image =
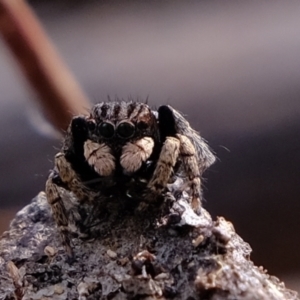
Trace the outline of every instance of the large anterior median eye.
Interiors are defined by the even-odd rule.
[[[132,123],[126,121],[119,123],[119,124],[116,130],[117,130],[117,132],[118,136],[125,139],[129,138],[133,136],[135,131],[135,127]]]
[[[113,124],[108,122],[102,122],[98,127],[99,132],[102,137],[107,138],[112,138],[114,136],[115,128]]]

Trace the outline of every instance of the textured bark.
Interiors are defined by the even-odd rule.
[[[286,289],[283,283],[275,277],[268,275],[262,267],[256,267],[250,259],[251,247],[236,234],[231,223],[220,217],[214,222],[206,210],[202,209],[200,217],[191,210],[185,191],[177,200],[169,192],[161,204],[150,205],[145,209],[139,209],[124,199],[115,199],[107,204],[105,216],[98,228],[98,237],[90,240],[74,237],[73,244],[75,257],[73,261],[68,260],[53,221],[50,208],[43,191],[27,206],[19,212],[11,223],[9,231],[5,232],[0,241],[0,299],[155,299],[269,299],[299,299],[296,292]]]

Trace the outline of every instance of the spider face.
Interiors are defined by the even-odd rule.
[[[97,143],[104,143],[111,147],[112,151],[117,152],[128,142],[134,142],[144,137],[150,137],[157,142],[159,141],[159,131],[156,117],[149,107],[149,106],[143,103],[132,102],[132,103],[121,102],[115,103],[101,103],[94,106],[88,119],[86,120],[88,128],[88,138]]]
[[[92,206],[108,194],[113,197],[116,193],[126,194],[126,189],[134,190],[140,187],[143,181],[143,191],[138,195],[141,201],[153,201],[166,190],[167,185],[174,174],[178,171],[176,167],[180,161],[180,172],[184,173],[190,193],[191,204],[195,211],[199,211],[201,203],[201,176],[205,169],[213,163],[215,158],[204,141],[197,132],[192,129],[186,119],[178,112],[169,106],[160,106],[157,111],[153,111],[146,103],[119,101],[121,102],[105,102],[97,104],[92,108],[89,116],[78,116],[73,118],[66,135],[62,149],[55,157],[55,166],[46,183],[46,192],[48,201],[52,208],[55,221],[56,221],[69,254],[72,252],[68,235],[68,214],[64,205],[67,201],[64,190],[72,193],[81,204],[88,203]]]

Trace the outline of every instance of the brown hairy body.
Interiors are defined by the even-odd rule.
[[[190,192],[190,202],[195,212],[199,212],[201,205],[201,175],[216,159],[205,142],[196,131],[191,128],[187,120],[178,112],[170,106],[160,106],[157,111],[153,111],[146,103],[117,101],[99,103],[92,108],[89,116],[78,116],[73,118],[67,131],[61,151],[55,156],[55,165],[46,183],[46,192],[48,201],[52,208],[54,218],[61,233],[63,243],[69,255],[73,256],[69,231],[70,219],[75,220],[83,226],[87,226],[87,220],[82,220],[77,208],[87,204],[91,207],[89,214],[97,213],[97,203],[108,200],[117,195],[132,198],[141,202],[152,202],[164,193],[173,176],[178,172],[185,176]],[[78,202],[77,207],[72,207],[72,196]],[[88,221],[91,216],[85,216]]]

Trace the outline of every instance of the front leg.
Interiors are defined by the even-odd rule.
[[[159,195],[167,185],[173,171],[173,169],[177,161],[180,149],[180,142],[178,138],[168,136],[165,141],[162,147],[160,154],[155,170],[151,179],[149,183],[148,182],[148,187],[155,195]]]
[[[93,191],[89,189],[74,170],[70,162],[66,158],[65,153],[59,152],[55,157],[55,168],[58,172],[61,183],[60,186],[64,187],[73,193],[80,202],[85,201],[91,201],[96,198],[99,193]]]
[[[186,174],[188,178],[192,194],[192,199],[191,203],[193,210],[199,213],[201,205],[201,182],[200,171],[196,155],[196,151],[194,146],[190,140],[190,139],[183,135],[177,133],[176,137],[177,136],[180,141],[180,154]]]
[[[186,174],[188,178],[192,193],[192,198],[191,205],[195,211],[199,212],[201,205],[201,174],[215,161],[215,157],[204,140],[195,130],[191,128],[189,123],[180,113],[170,106],[165,106],[165,105],[158,108],[158,118],[161,138],[162,140],[169,136],[177,137],[180,141],[180,154]]]
[[[71,241],[69,235],[69,231],[68,227],[69,223],[68,219],[68,215],[65,207],[63,201],[60,191],[60,187],[54,182],[57,180],[57,173],[54,171],[52,171],[49,176],[48,180],[46,182],[46,188],[45,190],[48,202],[51,207],[54,219],[56,223],[60,233],[63,245],[65,248],[69,258],[73,258],[73,252],[71,246]]]
[[[88,189],[80,179],[77,174],[73,169],[70,163],[66,159],[65,155],[60,152],[55,157],[55,168],[50,174],[46,184],[46,194],[48,202],[52,208],[53,216],[59,230],[63,244],[69,257],[73,256],[69,231],[70,219],[75,223],[81,219],[77,207],[72,207],[71,198],[67,198],[72,196],[71,191],[78,201],[80,206],[84,202],[95,202],[94,200],[99,198],[101,192],[96,192]],[[64,201],[68,201],[71,204],[67,212],[67,210]]]

